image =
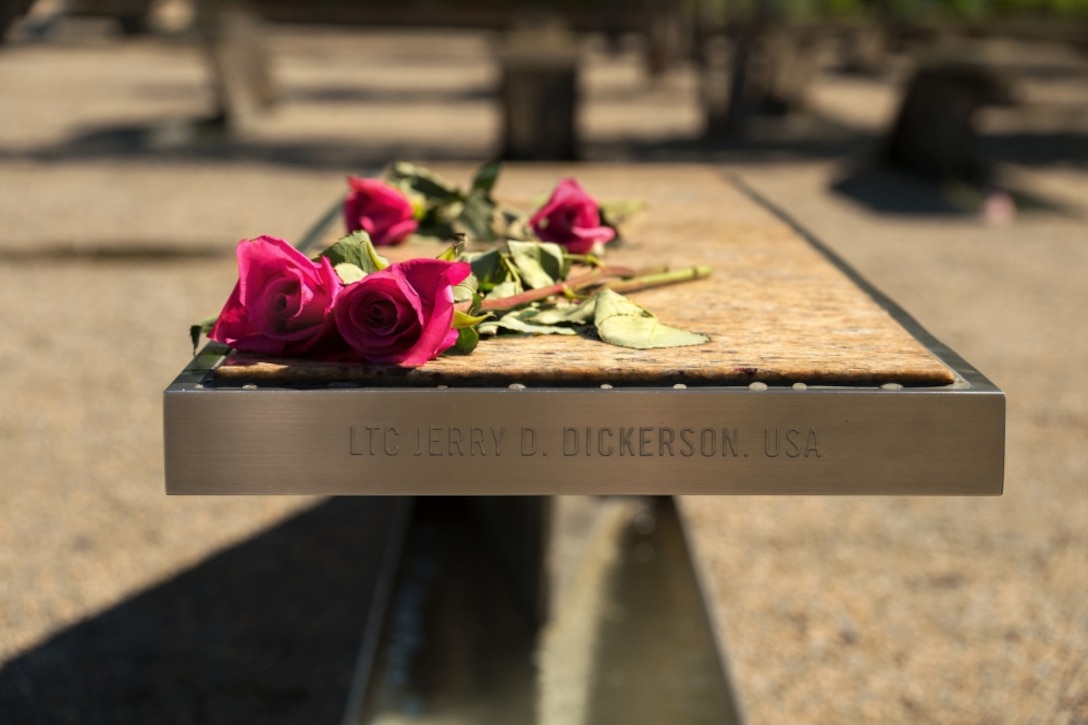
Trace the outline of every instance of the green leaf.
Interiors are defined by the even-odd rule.
[[[460,245],[455,244],[446,248],[442,253],[437,256],[438,260],[453,262],[459,258],[460,254]]]
[[[477,172],[472,182],[471,190],[474,192],[481,192],[486,195],[490,195],[498,179],[502,164],[498,161],[493,161],[482,165]]]
[[[472,240],[479,241],[494,241],[496,237],[494,214],[495,204],[485,193],[473,190],[465,200],[460,213],[454,221],[453,227],[456,231],[464,233]]]
[[[389,261],[378,254],[369,236],[365,231],[359,230],[342,238],[319,255],[330,260],[334,267],[346,263],[358,267],[365,275],[384,269],[389,266]]]
[[[509,275],[506,268],[501,251],[496,248],[485,252],[470,255],[469,260],[472,270],[472,277],[476,278],[480,288],[486,291],[505,280]]]
[[[452,326],[455,329],[461,330],[466,328],[475,326],[483,322],[489,318],[491,314],[486,314],[479,316],[474,316],[466,313],[459,310],[455,310]]]
[[[458,340],[449,351],[459,354],[469,354],[474,351],[480,339],[480,335],[475,327],[466,327],[458,330]]]
[[[565,264],[563,250],[558,244],[539,242],[522,242],[510,240],[507,245],[513,262],[516,266],[524,283],[531,288],[540,288],[549,286],[565,278]]]
[[[417,192],[427,199],[428,205],[448,203],[460,199],[463,194],[452,184],[428,169],[405,162],[396,162],[385,172],[385,180],[389,183],[400,188]]]
[[[412,212],[412,218],[418,222],[422,222],[427,216],[430,209],[425,196],[410,190],[400,189],[409,200]]]
[[[654,315],[616,292],[604,288],[596,297],[594,322],[600,337],[603,341],[619,346],[640,349],[667,348],[702,344],[710,340],[707,336],[689,332],[660,323]]]
[[[362,279],[367,276],[361,268],[356,265],[349,262],[343,262],[334,266],[334,270],[340,278],[344,285],[349,285]]]
[[[204,320],[190,326],[190,334],[193,347],[193,354],[195,355],[199,344],[200,336],[209,332],[215,324],[218,319],[218,315],[204,319]]]

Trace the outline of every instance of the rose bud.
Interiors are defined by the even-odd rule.
[[[404,194],[376,179],[364,179],[352,176],[348,179],[351,189],[344,201],[343,207],[345,222],[348,232],[366,230],[375,246],[401,244],[419,225],[414,218],[411,202]]]
[[[237,350],[287,356],[301,354],[312,348],[334,329],[330,313],[334,300],[341,289],[341,282],[327,259],[315,263],[282,239],[262,236],[252,240],[241,240],[236,249],[239,272],[238,282],[208,336]]]
[[[596,243],[607,243],[615,237],[615,230],[601,224],[599,207],[596,201],[585,192],[575,179],[569,178],[559,182],[546,204],[532,216],[529,223],[538,238],[543,241],[557,243],[564,246],[570,253],[583,254],[590,252]]]
[[[410,367],[420,366],[433,359],[457,342],[458,332],[452,329],[454,314],[453,286],[461,282],[470,274],[471,268],[466,262],[451,262],[433,259],[412,259],[373,273],[346,287],[339,297],[333,313],[336,325],[343,339],[363,361],[379,363],[394,363]]]

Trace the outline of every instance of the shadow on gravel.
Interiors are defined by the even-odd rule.
[[[436,162],[447,161],[479,162],[481,158],[497,152],[500,139],[490,139],[490,149],[481,149],[480,145],[458,146],[436,138],[433,142],[369,143],[362,130],[357,143],[311,139],[281,142],[250,138],[243,133],[234,134],[221,117],[204,117],[139,124],[89,127],[58,144],[17,152],[0,150],[0,159],[25,159],[49,163],[96,161],[190,162],[225,165],[256,162],[288,167],[344,170],[379,167],[396,159],[423,159]],[[781,161],[835,158],[863,153],[875,139],[819,117],[807,116],[761,118],[743,139],[721,139],[699,136],[583,143],[583,159],[594,161],[669,162]]]
[[[816,114],[756,118],[743,138],[723,139],[704,136],[604,141],[584,144],[582,158],[588,161],[621,162],[775,163],[803,160],[840,160],[852,168],[833,184],[831,189],[876,213],[900,215],[960,215],[977,213],[978,205],[989,189],[952,188],[866,163],[876,155],[882,141],[879,136],[854,129]],[[221,117],[169,120],[158,123],[89,128],[61,143],[26,152],[0,151],[0,159],[25,159],[49,163],[97,161],[226,164],[258,163],[295,168],[348,170],[369,175],[396,159],[475,163],[497,152],[498,138],[489,149],[445,143],[439,138],[429,142],[369,143],[361,132],[358,143],[312,139],[278,142],[233,135]],[[1022,133],[986,135],[978,140],[979,158],[995,169],[1005,162],[1033,168],[1059,164],[1088,165],[1088,133]],[[1019,211],[1080,215],[1062,204],[1005,186]]]
[[[158,724],[276,723],[306,725],[341,721],[386,533],[394,508],[392,498],[333,498],[200,564],[174,578],[73,626],[6,663],[0,671],[0,720],[5,723]]]
[[[59,144],[41,147],[27,152],[14,152],[0,149],[0,159],[27,160],[49,163],[63,163],[97,161],[126,162],[200,163],[213,166],[255,162],[284,167],[347,170],[378,166],[400,158],[425,159],[432,161],[480,161],[483,155],[478,147],[456,148],[437,139],[434,143],[368,144],[363,131],[358,144],[348,144],[317,139],[283,142],[246,138],[245,134],[233,135],[220,117],[169,120],[156,123],[90,127]]]
[[[980,138],[978,144],[980,154],[999,162],[1015,163],[1027,166],[1046,166],[1054,164],[1066,164],[1088,167],[1088,130],[1080,133],[1070,131],[1054,132],[1025,132],[985,135]],[[1084,118],[1088,118],[1088,107],[1084,107]]]
[[[814,160],[850,157],[864,152],[873,141],[867,136],[831,132],[809,135],[791,133],[780,128],[771,128],[763,133],[736,140],[708,138],[677,138],[649,141],[617,142],[595,144],[590,151],[594,160],[674,163],[679,162],[701,163],[764,162],[770,164],[803,160]]]
[[[967,183],[942,184],[898,170],[874,165],[858,165],[844,172],[830,187],[831,191],[874,213],[904,216],[955,217],[978,216],[987,197],[998,190],[1012,201],[1018,214],[1050,213],[1075,218],[1083,216],[1081,211],[1044,197],[998,182],[991,189]]]
[[[79,244],[64,242],[55,243],[45,242],[30,246],[11,248],[0,248],[0,263],[47,264],[51,265],[76,263],[93,264],[125,263],[142,264],[171,264],[175,262],[227,258],[235,256],[232,247],[221,244],[196,243],[185,240],[165,240],[161,242],[121,243],[111,240],[96,243],[92,240],[84,240]]]
[[[373,89],[347,85],[341,86],[328,85],[324,86],[285,90],[281,99],[285,102],[297,102],[327,104],[385,103],[408,104],[459,103],[478,101],[486,101],[494,97],[494,91],[489,88],[421,88],[396,89],[390,88]]]

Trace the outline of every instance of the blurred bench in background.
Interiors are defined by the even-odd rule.
[[[742,143],[759,117],[807,111],[811,83],[829,64],[848,72],[867,74],[895,83],[890,67],[903,68],[906,57],[915,65],[914,78],[905,84],[901,111],[888,132],[881,159],[935,178],[979,178],[981,166],[969,156],[976,110],[992,103],[1009,104],[1011,71],[971,57],[968,44],[994,38],[1064,43],[1082,51],[1088,49],[1088,5],[1059,8],[1058,0],[1036,0],[1022,7],[1012,0],[973,16],[956,15],[953,7],[909,0],[752,0],[743,3],[730,0],[438,0],[317,0],[301,3],[284,0],[188,0],[195,10],[197,34],[211,69],[219,123],[227,130],[274,102],[276,95],[260,23],[328,24],[337,26],[463,28],[498,32],[495,57],[501,80],[494,92],[502,114],[502,156],[522,160],[571,160],[580,157],[578,120],[581,57],[579,35],[602,33],[616,49],[624,37],[639,42],[648,79],[663,75],[679,61],[695,61],[705,137]],[[148,29],[155,0],[67,0],[67,13],[115,15],[125,33]],[[0,0],[0,20],[25,12],[29,0]],[[958,56],[938,62],[917,61],[945,48],[959,49]]]

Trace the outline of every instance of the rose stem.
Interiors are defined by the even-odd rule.
[[[480,306],[480,311],[494,311],[511,309],[529,303],[546,299],[554,295],[573,292],[598,283],[607,277],[631,277],[637,273],[630,268],[618,266],[605,267],[601,266],[581,275],[544,287],[525,291],[516,295],[494,299],[485,299]]]
[[[530,290],[511,296],[495,299],[484,299],[480,306],[480,311],[494,311],[512,309],[521,305],[545,299],[553,295],[574,291],[596,283],[607,276],[623,276],[618,274],[606,275],[606,268],[599,268],[586,274],[544,287]]]
[[[596,285],[608,277],[629,277],[632,270],[615,267],[603,267],[580,276],[549,286],[498,299],[486,299],[481,303],[480,311],[496,311],[512,309],[521,305],[545,299],[553,295],[572,292]],[[618,292],[631,292],[708,277],[711,273],[710,266],[701,265],[672,271],[654,271],[617,282],[600,285]],[[461,303],[467,308],[467,304]]]
[[[712,272],[712,268],[706,265],[698,265],[691,267],[671,271],[667,270],[660,272],[642,275],[634,278],[612,283],[607,283],[602,286],[619,293],[628,293],[683,282],[701,279],[709,277]]]

